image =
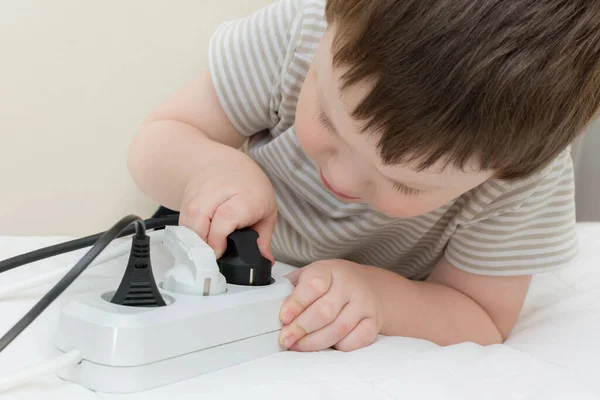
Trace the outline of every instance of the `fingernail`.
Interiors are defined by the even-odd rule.
[[[290,315],[289,314],[288,309],[287,307],[283,307],[280,314],[280,319],[283,324],[285,325],[289,324]]]
[[[285,325],[281,330],[279,336],[279,344],[285,348],[288,348],[288,344],[291,336],[293,335],[290,331],[289,325]]]
[[[289,335],[287,336],[286,336],[283,342],[283,347],[288,348],[288,349],[295,343],[295,339],[293,335]]]

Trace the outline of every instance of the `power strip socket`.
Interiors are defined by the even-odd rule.
[[[59,372],[61,377],[95,391],[109,393],[128,393],[144,391],[259,358],[285,350],[278,344],[278,335],[282,327],[279,317],[280,308],[293,289],[293,285],[278,271],[290,266],[276,264],[273,269],[273,283],[265,286],[245,286],[226,284],[226,293],[207,296],[179,294],[164,289],[163,281],[159,281],[159,289],[168,306],[153,308],[131,307],[110,303],[112,292],[90,293],[71,300],[62,306],[54,345],[63,353],[77,348],[82,354],[82,363]],[[160,263],[153,255],[153,264],[157,278],[173,265],[173,259],[161,257]],[[153,250],[167,254],[162,243],[153,246],[163,248]]]

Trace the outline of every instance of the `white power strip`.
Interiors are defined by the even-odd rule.
[[[164,289],[164,281],[159,281],[159,289],[168,305],[163,307],[145,308],[122,306],[111,303],[112,292],[90,293],[74,299],[63,305],[54,344],[61,351],[79,350],[82,357],[81,363],[60,372],[60,376],[95,391],[110,393],[129,393],[147,390],[273,354],[285,350],[277,344],[280,327],[279,315],[280,307],[293,290],[293,285],[284,277],[274,272],[288,267],[276,265],[273,270],[273,283],[266,286],[242,286],[226,284],[226,293],[203,296],[177,293]],[[174,261],[162,244],[154,244],[152,252],[153,273],[158,278],[174,266]]]

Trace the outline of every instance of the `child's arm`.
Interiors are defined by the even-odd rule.
[[[241,19],[226,21],[217,28],[209,42],[208,71],[167,101],[146,120],[131,145],[128,164],[136,184],[142,191],[161,205],[181,212],[179,223],[192,229],[214,249],[218,258],[226,247],[226,236],[236,228],[251,227],[259,233],[258,244],[264,256],[272,259],[270,244],[277,217],[277,210],[274,190],[266,174],[252,159],[239,149],[246,139],[257,133],[273,129],[280,122],[279,113],[281,98],[278,94],[283,71],[296,50],[304,13],[310,11],[301,0],[278,0]],[[264,41],[276,45],[253,46]]]
[[[384,323],[381,333],[385,335],[423,338],[441,345],[448,345],[469,341],[485,345],[503,342],[512,331],[520,313],[530,282],[531,276],[489,276],[477,275],[462,271],[454,267],[443,258],[426,282],[410,281],[389,272],[379,269],[372,271],[372,282],[384,306]]]
[[[129,151],[128,166],[133,178],[140,190],[162,205],[172,209],[179,210],[186,185],[197,172],[217,162],[228,160],[232,166],[238,163],[248,163],[246,156],[236,149],[244,144],[245,138],[237,132],[223,110],[216,94],[209,72],[202,73],[199,77],[177,93],[156,109],[144,122],[134,138]]]
[[[263,255],[272,260],[270,245],[277,214],[275,196],[271,183],[261,168],[249,157],[239,150],[246,137],[236,130],[221,105],[209,73],[205,72],[196,80],[180,91],[151,114],[143,124],[131,145],[128,164],[131,173],[140,190],[162,205],[181,212],[179,223],[192,229],[213,248],[217,257],[222,255],[226,247],[226,236],[236,229],[251,225],[259,234],[258,244]]]
[[[211,167],[213,172],[219,168],[253,173],[260,168],[239,149],[248,137],[276,126],[279,121],[278,113],[279,101],[276,95],[284,66],[281,62],[290,58],[297,46],[297,34],[304,11],[304,2],[297,0],[278,0],[243,18],[224,22],[214,32],[209,43],[208,70],[152,113],[140,129],[132,145],[129,155],[129,168],[137,184],[142,191],[162,205],[178,211],[182,203],[186,186],[199,172]],[[252,45],[264,42],[277,44],[260,46]]]
[[[382,269],[358,264],[343,260],[328,260],[311,264],[292,273],[289,278],[297,287],[283,305],[280,317],[284,326],[280,334],[280,341],[283,346],[299,351],[316,351],[333,346],[339,350],[350,351],[366,346],[374,342],[378,334],[419,338],[443,345],[472,342],[484,345],[502,343],[513,329],[523,303],[530,281],[530,276],[500,277],[480,276],[461,271],[453,267],[449,262],[442,260],[428,280],[424,282],[409,280],[395,273]]]

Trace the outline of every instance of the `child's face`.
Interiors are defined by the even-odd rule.
[[[438,166],[419,172],[406,165],[398,166],[384,165],[376,149],[377,137],[361,132],[358,123],[351,118],[349,113],[368,92],[368,84],[359,84],[347,89],[342,94],[339,90],[341,71],[332,69],[330,48],[333,35],[329,29],[318,48],[300,94],[296,115],[296,135],[307,156],[313,160],[317,166],[324,185],[337,196],[347,201],[367,203],[375,209],[390,216],[407,218],[432,211],[489,179],[492,174],[465,168],[463,172],[448,166],[443,172]]]

